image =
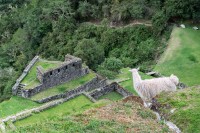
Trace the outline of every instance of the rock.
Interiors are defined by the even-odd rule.
[[[198,27],[194,26],[196,27],[193,27],[194,30],[198,30]]]
[[[0,128],[2,133],[6,133],[5,123],[4,122],[0,122]]]
[[[182,28],[186,28],[184,24],[181,24],[180,27]]]
[[[173,108],[175,109],[170,110],[170,113],[175,113],[173,112],[177,109]]]
[[[172,122],[168,121],[166,121],[166,124],[169,128],[170,129],[176,133],[181,133],[180,129],[174,124]]]

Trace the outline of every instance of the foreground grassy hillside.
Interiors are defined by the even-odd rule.
[[[175,93],[163,93],[163,94],[159,96],[158,101],[166,108],[161,108],[162,115],[163,114],[164,114],[166,118],[176,124],[181,130],[182,131],[186,133],[199,133],[200,131],[200,87],[192,87],[194,88],[189,88],[182,90],[180,90]],[[173,110],[175,109],[174,113],[170,113],[170,110],[174,109]]]
[[[167,127],[161,123],[157,123],[156,118],[152,111],[148,109],[141,106],[141,104],[135,102],[130,100],[126,101],[120,101],[101,107],[88,110],[89,111],[82,112],[84,109],[89,107],[90,103],[85,103],[84,97],[78,97],[76,103],[74,99],[64,104],[68,106],[60,105],[60,106],[56,107],[60,110],[55,109],[51,109],[42,113],[46,115],[48,113],[49,117],[45,117],[44,119],[38,115],[33,115],[34,118],[31,117],[16,123],[18,129],[17,132],[83,132],[81,133],[90,132],[117,132],[121,133],[130,132],[147,132],[154,133],[169,132]],[[81,107],[76,105],[79,102],[83,103]],[[58,114],[54,111],[60,111],[64,113],[58,113]],[[31,125],[28,125],[29,122],[31,122]],[[39,119],[36,122],[35,119]],[[62,106],[65,108],[60,107]]]
[[[64,103],[53,108],[47,110],[43,112],[41,112],[37,114],[33,114],[32,116],[22,120],[15,123],[17,127],[18,126],[23,126],[32,125],[32,124],[44,121],[48,118],[50,119],[54,119],[54,117],[63,116],[61,115],[67,114],[65,115],[72,113],[72,112],[76,112],[87,109],[88,108],[92,105],[92,103],[89,99],[82,95],[78,97]]]
[[[169,42],[167,50],[165,52],[158,63],[155,68],[155,70],[165,75],[169,75],[173,73],[179,77],[181,82],[182,82],[189,86],[198,85],[200,84],[200,80],[198,80],[200,75],[200,30],[196,31],[191,28],[184,29],[178,28],[174,28],[172,34],[171,33],[171,38]]]

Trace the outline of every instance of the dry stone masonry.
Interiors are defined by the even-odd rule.
[[[118,83],[114,82],[110,84],[103,87],[97,89],[90,93],[89,95],[95,99],[96,100],[100,99],[98,98],[104,95],[113,91],[114,91],[120,94],[124,97],[127,97],[132,95],[133,94],[129,92],[120,86]]]
[[[12,88],[12,91],[13,95],[17,95],[18,92],[21,91],[21,87],[22,85],[20,83],[25,77],[33,66],[39,59],[39,56],[35,56],[32,60],[24,70],[21,76],[17,79],[15,84]]]
[[[65,57],[65,61],[58,67],[53,69],[47,70],[43,70],[45,69],[41,66],[37,66],[36,73],[38,81],[39,79],[40,84],[37,86],[33,88],[29,89],[24,89],[24,85],[20,83],[30,70],[33,66],[39,59],[39,56],[34,57],[33,59],[25,69],[23,73],[20,77],[16,82],[16,83],[13,87],[13,94],[17,94],[23,97],[28,98],[44,90],[61,84],[70,81],[87,74],[90,72],[88,68],[89,67],[82,67],[82,60],[79,58],[67,54]],[[71,90],[69,90],[61,94],[51,96],[41,99],[37,100],[36,102],[42,103],[46,103],[54,100],[61,99],[70,99],[75,96],[82,94],[83,94],[88,97],[91,101],[95,102],[101,96],[113,91],[115,91],[125,97],[132,95],[132,94],[121,87],[116,82],[114,83],[108,84],[106,79],[98,75],[95,76],[97,77],[95,77],[88,82],[78,87]]]
[[[40,82],[41,83],[37,86],[33,88],[29,89],[23,89],[24,85],[20,83],[24,78],[30,70],[35,63],[39,60],[39,56],[34,57],[33,59],[25,69],[23,73],[16,82],[17,83],[13,86],[12,91],[14,95],[18,95],[26,98],[30,97],[44,90],[57,85],[67,82],[74,79],[85,75],[89,73],[89,69],[87,67],[85,68],[82,67],[82,60],[79,58],[67,54],[65,57],[65,61],[62,63],[60,67],[46,71],[40,66],[37,67],[37,77]]]
[[[97,75],[95,75],[97,76],[88,82],[76,88],[75,88],[72,90],[67,91],[61,94],[56,95],[41,99],[42,100],[35,101],[39,103],[44,103],[57,99],[71,97],[69,96],[81,94],[87,91],[90,91],[96,88],[102,87],[106,85],[106,80],[101,77]]]

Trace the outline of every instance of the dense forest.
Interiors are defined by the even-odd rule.
[[[194,23],[200,21],[200,0],[192,0],[188,1],[184,0],[54,0],[0,0],[0,85],[0,101],[1,101],[11,96],[11,89],[16,79],[20,74],[28,62],[36,55],[40,55],[44,58],[52,60],[63,60],[65,54],[69,53],[79,57],[92,69],[105,76],[106,76],[112,79],[121,67],[132,67],[141,66],[142,69],[147,70],[153,65],[166,46],[166,41],[169,37],[170,33],[170,24],[186,20],[190,20]],[[129,24],[135,20],[151,21],[151,26],[140,25],[130,26]]]

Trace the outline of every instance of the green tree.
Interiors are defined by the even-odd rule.
[[[80,41],[79,42],[77,46],[76,46],[74,55],[79,57],[83,59],[90,68],[95,69],[96,69],[98,64],[99,64],[103,61],[104,57],[104,52],[103,47],[98,44],[95,40],[96,39],[84,39]]]
[[[111,71],[118,72],[123,66],[123,64],[121,60],[117,58],[113,57],[109,58],[106,58],[104,62],[103,61],[102,66],[106,69]]]

